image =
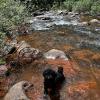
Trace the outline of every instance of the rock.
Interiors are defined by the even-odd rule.
[[[68,14],[68,12],[66,10],[64,11],[65,10],[61,11],[63,10],[58,10],[58,15],[63,15],[63,16]]]
[[[7,70],[7,69],[6,65],[0,65],[0,77],[3,76],[5,76],[5,74]]]
[[[13,48],[12,44],[9,44],[9,46],[6,46],[5,53],[6,57],[5,58],[6,62],[10,63],[8,62],[15,60],[16,60],[20,62],[21,63],[26,62],[23,64],[28,63],[30,63],[36,59],[43,57],[42,56],[42,52],[38,49],[32,48],[29,44],[24,41],[22,41],[20,42],[15,44]]]
[[[31,88],[32,84],[26,81],[22,81],[17,83],[13,86],[12,86],[4,98],[4,100],[31,100],[26,96],[25,91],[29,89],[30,86]]]
[[[34,12],[33,15],[34,17],[39,16],[45,14],[42,12]]]
[[[48,16],[43,15],[35,17],[40,20],[50,20],[52,19]]]
[[[51,18],[49,17],[43,17],[42,20],[51,20]]]
[[[94,19],[90,20],[91,25],[93,23],[100,23],[100,21],[96,19]]]
[[[14,40],[14,41],[7,42],[3,49],[2,53],[4,53],[1,55],[7,55],[13,53],[16,51],[17,41],[18,40]],[[15,51],[14,50],[15,48]],[[12,51],[13,51],[13,52],[12,53]]]
[[[71,17],[75,17],[80,14],[78,13],[72,12],[68,12],[68,15]]]
[[[27,43],[25,41],[21,41],[21,42],[17,44],[17,51],[18,55],[21,49],[22,50],[24,48],[31,48],[31,46]]]
[[[7,81],[6,75],[5,75],[7,71],[7,69],[6,65],[0,65],[0,97],[3,97],[6,93],[8,89],[8,85],[9,85]]]
[[[19,60],[22,62],[30,63],[34,60],[42,57],[42,53],[37,49],[33,48],[29,48],[25,47],[26,48],[21,49],[18,55]]]
[[[82,26],[86,26],[90,24],[87,22],[82,22],[77,25]]]
[[[27,35],[29,32],[29,28],[28,27],[30,26],[27,26],[28,24],[27,25],[23,23],[17,28],[17,34],[20,35]]]
[[[67,60],[69,59],[67,58],[65,53],[62,51],[54,49],[53,49],[49,51],[44,54],[44,57],[47,59],[58,59],[56,58]]]
[[[24,41],[23,41],[16,47],[18,48],[17,51],[18,58],[20,62],[23,62],[30,63],[34,60],[42,57],[42,52],[38,49],[33,48],[28,44]]]
[[[5,55],[9,54],[9,52],[15,47],[11,45],[6,45],[3,50],[3,55]]]

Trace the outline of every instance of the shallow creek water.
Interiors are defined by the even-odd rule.
[[[51,97],[51,100],[100,100],[100,32],[95,30],[99,26],[95,27],[91,26],[85,27],[69,25],[61,25],[57,26],[54,26],[53,29],[38,31],[40,30],[34,31],[33,32],[33,33],[29,35],[23,35],[18,37],[19,42],[20,41],[24,40],[29,43],[32,47],[37,48],[44,52],[46,52],[49,50],[54,49],[58,49],[63,51],[67,53],[72,59],[71,61],[67,61],[67,62],[60,60],[53,60],[55,61],[50,60],[43,62],[45,61],[41,61],[41,60],[34,64],[34,63],[30,65],[26,65],[24,70],[19,74],[18,81],[22,80],[26,80],[31,81],[34,85],[34,89],[31,91],[26,93],[31,98],[31,100],[49,100],[49,97],[44,99],[43,98],[43,78],[42,73],[45,68],[50,67],[55,70],[57,70],[57,65],[59,65],[63,66],[64,70],[64,75],[65,73],[66,80],[59,92],[60,96],[61,97]],[[86,19],[82,18],[83,21],[88,19]]]

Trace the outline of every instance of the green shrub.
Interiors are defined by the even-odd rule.
[[[100,2],[95,2],[91,7],[91,14],[96,15],[100,15]]]
[[[0,50],[1,50],[4,44],[5,33],[3,33],[7,31],[5,30],[9,30],[10,28],[10,30],[16,26],[22,23],[22,21],[23,23],[26,16],[27,16],[27,12],[26,8],[17,1],[13,0],[0,0]]]
[[[93,2],[92,0],[81,0],[77,1],[73,7],[73,10],[76,11],[81,12],[85,12],[90,11],[91,7],[91,6]]]
[[[27,13],[25,8],[22,4],[21,6],[20,3],[13,0],[0,0],[0,29],[1,31],[2,27],[8,28],[13,27],[23,22],[25,17]]]
[[[63,3],[65,4],[63,5],[66,10],[68,11],[72,11],[72,9],[74,2],[73,0],[67,0]]]
[[[4,33],[0,32],[0,51],[4,45],[4,41],[5,35]]]

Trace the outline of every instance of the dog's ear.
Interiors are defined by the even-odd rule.
[[[63,67],[59,66],[58,67],[58,72],[63,73]]]

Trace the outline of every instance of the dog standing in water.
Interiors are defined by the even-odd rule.
[[[43,74],[44,80],[44,94],[47,95],[48,95],[50,89],[50,94],[53,95],[56,93],[56,90],[58,83],[60,86],[65,79],[63,72],[63,68],[62,67],[58,67],[58,71],[56,73],[54,70],[47,68],[49,69],[44,70]]]

